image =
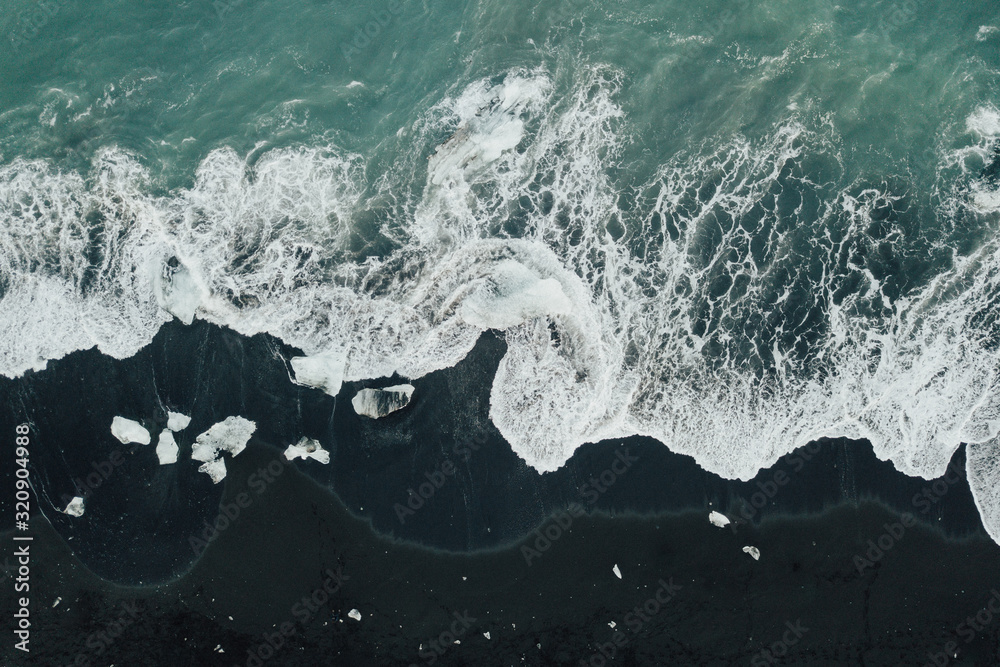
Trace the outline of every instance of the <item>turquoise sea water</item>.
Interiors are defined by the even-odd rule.
[[[290,3],[259,0],[131,4],[125,2],[12,2],[0,23],[4,40],[0,75],[0,372],[14,377],[77,349],[93,347],[118,358],[133,355],[168,319],[201,317],[245,333],[270,332],[314,359],[331,394],[346,380],[423,374],[456,364],[485,329],[503,330],[509,348],[492,388],[491,418],[517,454],[541,472],[559,467],[582,443],[635,434],[651,435],[720,475],[747,478],[793,448],[822,436],[866,438],[904,473],[940,475],[960,443],[968,442],[972,488],[990,534],[1000,536],[1000,502],[994,494],[1000,409],[994,304],[1000,292],[1000,194],[993,173],[1000,149],[1000,17],[995,3],[891,2],[480,2]]]

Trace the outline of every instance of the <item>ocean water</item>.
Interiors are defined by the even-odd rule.
[[[341,379],[414,378],[458,363],[484,329],[503,330],[508,348],[492,386],[490,418],[517,454],[538,471],[557,470],[583,442],[646,434],[725,477],[747,479],[785,453],[821,436],[863,438],[906,475],[939,476],[960,442],[972,443],[973,485],[993,536],[1000,536],[996,498],[990,495],[998,422],[993,304],[997,294],[998,21],[993,3],[710,3],[395,3],[360,5],[221,1],[211,3],[13,3],[1,27],[10,39],[0,94],[0,208],[5,222],[0,239],[0,373],[13,378],[75,350],[93,347],[117,359],[134,355],[168,320],[198,317],[247,334],[267,332],[311,355],[323,355]]]
[[[516,542],[629,441],[663,464],[642,483],[724,505],[810,442],[867,441],[875,459],[825,454],[838,501],[881,491],[901,505],[960,458],[985,533],[1000,543],[1000,228],[1000,8],[995,2],[771,0],[480,2],[230,0],[127,3],[109,0],[10,0],[0,25],[0,387],[5,419],[36,421],[60,440],[37,457],[38,494],[56,510],[78,474],[110,452],[105,416],[164,421],[167,409],[195,414],[197,433],[237,411],[257,423],[259,438],[281,448],[304,433],[334,452],[333,472],[309,473],[382,532],[457,551]],[[191,468],[177,474],[136,470],[95,504],[89,530],[53,514],[56,530],[80,537],[75,555],[103,577],[132,584],[179,575],[194,562],[182,538],[213,512],[221,492]],[[464,508],[465,525],[439,523],[435,513],[396,527],[392,503],[466,433],[482,434],[490,456],[437,498]],[[348,413],[353,391],[405,381],[418,386],[412,416],[373,427]],[[675,501],[617,487],[599,509],[663,510]],[[151,487],[171,513],[162,537],[131,550],[134,536],[153,531],[162,516],[134,498]],[[887,467],[914,479],[888,489]],[[141,523],[115,517],[122,506],[138,507]],[[111,525],[114,550],[99,537]],[[798,499],[794,510],[825,503]]]

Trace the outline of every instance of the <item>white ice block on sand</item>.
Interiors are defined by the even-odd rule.
[[[366,388],[358,392],[352,400],[352,405],[357,413],[374,419],[386,416],[407,406],[411,399],[414,389],[413,385],[406,384],[377,389]]]
[[[144,445],[150,444],[151,438],[149,431],[144,428],[140,423],[117,415],[113,420],[111,428],[112,435],[124,444],[136,443]]]
[[[303,437],[298,443],[287,447],[284,453],[285,457],[290,461],[298,458],[306,459],[311,458],[318,461],[323,464],[328,464],[330,460],[330,455],[328,451],[322,448],[321,444],[317,440]]]
[[[173,464],[177,461],[179,448],[170,430],[165,430],[160,433],[156,449],[156,453],[161,465]]]

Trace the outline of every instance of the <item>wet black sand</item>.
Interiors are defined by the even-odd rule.
[[[399,378],[346,386],[338,399],[289,383],[286,361],[295,352],[264,336],[249,338],[202,323],[166,326],[151,346],[132,359],[117,362],[90,350],[75,354],[16,382],[0,380],[0,426],[5,434],[26,417],[33,423],[32,472],[44,514],[32,521],[33,651],[28,662],[3,643],[4,664],[70,665],[80,652],[95,665],[245,665],[269,651],[264,634],[285,626],[288,635],[267,665],[546,665],[829,664],[997,664],[1000,618],[961,627],[1000,591],[1000,550],[983,533],[956,455],[950,482],[910,479],[874,457],[868,444],[834,440],[797,451],[747,483],[721,480],[653,441],[637,438],[584,446],[559,472],[539,476],[512,453],[487,420],[489,386],[504,343],[488,334],[461,365],[419,380],[413,405],[378,422],[359,418],[347,403],[358,387],[394,384]],[[230,461],[227,482],[214,486],[187,457],[194,436],[233,413],[255,420],[259,428],[249,450]],[[152,447],[122,446],[107,431],[114,414],[143,419],[157,433],[169,408],[193,415],[192,425],[179,436],[181,462],[159,467]],[[318,438],[332,454],[332,464],[285,462],[279,451],[303,435]],[[76,480],[87,486],[87,513],[78,520],[52,511]],[[321,587],[336,572],[343,582],[315,611],[295,604]],[[204,528],[244,492],[244,507],[216,537]],[[405,512],[409,489],[441,481],[412,513]],[[123,462],[94,487],[85,479],[112,457]],[[128,624],[109,647],[98,634],[119,617]],[[723,530],[707,523],[709,509],[725,511],[736,522]],[[746,544],[760,548],[759,562],[741,551]],[[4,527],[12,527],[10,506],[4,497]],[[14,602],[5,594],[3,613],[10,619]],[[363,613],[360,623],[345,616],[354,607]],[[958,658],[944,654],[949,641],[955,641]],[[12,470],[4,467],[4,484],[13,489]]]

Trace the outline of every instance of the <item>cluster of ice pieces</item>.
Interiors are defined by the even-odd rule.
[[[216,484],[226,477],[225,461],[221,457],[221,452],[228,450],[234,457],[244,450],[250,438],[256,429],[256,423],[241,417],[232,416],[212,426],[208,431],[198,436],[192,449],[192,459],[204,462],[198,471],[207,473]]]

